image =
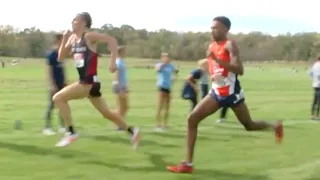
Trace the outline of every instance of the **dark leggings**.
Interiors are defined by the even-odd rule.
[[[194,109],[197,104],[197,98],[195,97],[193,98],[188,99],[191,101],[191,111]]]
[[[220,112],[220,117],[221,119],[225,119],[226,118],[226,114],[228,109],[228,107],[222,107],[221,114]]]
[[[320,103],[320,88],[314,88],[314,98],[312,106],[311,114],[314,116],[319,117]]]
[[[52,98],[54,94],[55,93],[49,92],[49,102],[46,113],[45,118],[45,128],[51,128],[52,126],[51,119],[53,118],[51,118],[54,107],[54,102],[53,104]],[[64,127],[64,121],[60,115],[59,114],[60,122],[60,126],[63,127]],[[60,89],[62,89],[61,87]]]
[[[208,84],[200,84],[201,92],[201,98],[203,99],[208,93]]]

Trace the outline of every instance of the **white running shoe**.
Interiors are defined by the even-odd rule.
[[[225,121],[225,119],[223,118],[221,118],[217,120],[216,123],[221,123]]]
[[[163,131],[162,127],[158,127],[158,126],[154,128],[154,131],[157,132],[163,132]]]
[[[141,139],[140,135],[140,131],[139,128],[134,128],[133,130],[133,134],[131,138],[132,146],[133,144],[133,148],[135,151],[138,147],[140,143],[140,137]]]
[[[60,131],[58,132],[62,134],[66,133],[66,128],[62,127],[61,128],[60,127],[58,131]]]
[[[67,134],[54,146],[59,147],[64,147],[72,143],[73,142],[75,142],[78,138],[78,134],[71,134],[69,133]]]
[[[44,128],[46,129],[43,129],[42,133],[47,136],[51,136],[56,134],[56,133],[53,129],[49,128]]]
[[[163,132],[169,131],[168,130],[168,126],[164,126],[161,128]]]

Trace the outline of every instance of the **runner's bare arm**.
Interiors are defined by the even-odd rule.
[[[59,61],[63,61],[69,54],[71,50],[71,40],[73,37],[73,35],[72,35],[68,37],[63,36],[65,37],[62,38],[62,40],[58,53],[58,59]]]
[[[173,69],[172,81],[175,82],[177,80],[178,76],[178,74],[176,68]]]
[[[244,74],[244,69],[242,63],[240,59],[239,52],[239,50],[235,42],[233,41],[228,41],[226,45],[226,48],[229,52],[230,58],[230,63],[216,59],[216,61],[230,71],[237,74],[242,75]]]
[[[116,39],[114,37],[104,34],[96,32],[89,32],[91,33],[87,33],[86,35],[89,40],[93,42],[99,42],[107,44],[110,50],[111,54],[111,62],[115,63],[116,61],[117,55],[118,57],[117,52],[118,44]]]
[[[119,76],[119,70],[117,69],[113,74],[113,80],[114,82],[118,82]]]

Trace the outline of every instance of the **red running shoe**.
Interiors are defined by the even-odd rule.
[[[275,133],[276,142],[279,143],[281,143],[283,139],[284,133],[284,131],[282,121],[278,121],[276,124]]]
[[[181,164],[174,166],[167,166],[167,170],[168,170],[174,173],[192,173],[193,171],[193,167],[184,162],[181,163]]]

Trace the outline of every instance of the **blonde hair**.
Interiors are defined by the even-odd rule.
[[[162,52],[161,55],[161,57],[165,56],[169,56],[170,55],[166,52]]]
[[[198,64],[199,68],[203,69],[207,69],[208,65],[208,60],[206,59],[200,59],[202,60],[198,60]]]
[[[125,51],[125,46],[119,46],[117,50],[119,55],[121,53],[124,51]]]

